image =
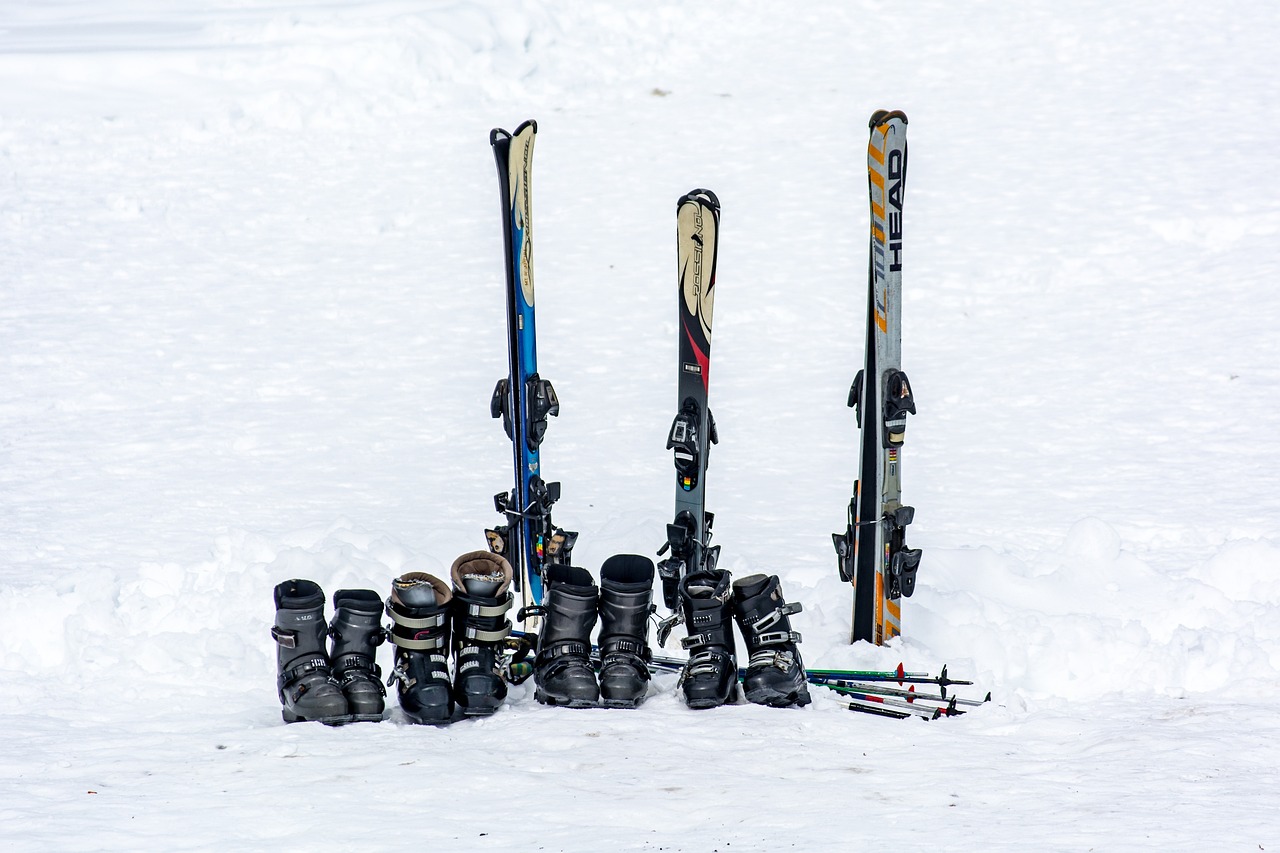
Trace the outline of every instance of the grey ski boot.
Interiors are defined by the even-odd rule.
[[[453,587],[453,644],[455,657],[454,698],[462,712],[469,716],[486,716],[497,711],[507,696],[507,687],[503,675],[503,646],[513,627],[505,615],[514,604],[510,589],[513,573],[510,563],[501,556],[487,551],[475,551],[459,556],[451,568]]]
[[[383,643],[386,633],[379,621],[384,607],[377,593],[371,590],[339,590],[333,596],[334,616],[329,628],[331,641],[330,658],[333,676],[346,696],[350,721],[381,721],[385,707],[386,690],[381,681],[381,670],[376,661],[377,647]]]
[[[599,638],[601,661],[599,684],[601,704],[605,707],[636,708],[645,700],[650,677],[648,665],[652,653],[648,645],[648,617],[654,608],[652,602],[655,570],[653,562],[645,556],[631,555],[615,555],[605,561],[600,572],[600,604],[601,628]]]
[[[801,640],[801,635],[791,629],[789,615],[802,611],[800,603],[787,604],[784,600],[778,577],[756,574],[741,579],[733,583],[733,601],[734,613],[750,655],[743,682],[747,698],[752,703],[777,707],[804,706],[810,702],[806,673],[797,645]]]
[[[331,726],[348,722],[348,705],[342,690],[331,676],[331,668],[325,645],[327,630],[324,614],[325,596],[320,586],[311,580],[293,579],[278,584],[274,590],[276,613],[272,634],[277,646],[278,677],[277,688],[282,707],[282,717],[285,722],[318,721]]]
[[[552,565],[548,567],[545,593],[545,617],[540,634],[534,666],[535,697],[539,703],[580,708],[597,706],[599,698],[599,688],[590,658],[592,631],[596,625],[599,596],[599,590],[588,572],[580,568],[562,565]]]
[[[688,636],[682,640],[682,646],[690,652],[690,658],[681,675],[681,684],[687,706],[692,709],[706,709],[716,707],[736,700],[738,678],[734,639],[732,628],[730,576],[726,570],[697,571],[686,576],[680,583],[680,596]]]
[[[391,595],[386,603],[386,611],[393,621],[391,640],[395,647],[394,669],[390,680],[396,681],[399,704],[410,721],[419,724],[442,724],[451,721],[454,709],[448,666],[451,590],[442,580],[423,572],[409,572],[393,581]]]

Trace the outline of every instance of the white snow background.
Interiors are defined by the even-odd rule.
[[[820,851],[867,850],[1280,850],[1280,440],[1278,16],[1268,2],[543,2],[8,0],[0,8],[0,839],[4,850]],[[383,724],[284,726],[275,690],[272,586],[289,577],[380,591],[407,569],[443,574],[457,554],[483,546],[494,493],[510,488],[509,445],[487,404],[506,363],[498,198],[488,131],[539,120],[533,183],[540,366],[563,404],[543,443],[544,474],[564,484],[555,520],[582,533],[575,562],[593,571],[613,552],[655,553],[672,510],[672,463],[663,443],[675,406],[675,198],[695,186],[715,189],[723,204],[711,396],[722,443],[712,452],[707,494],[728,569],[781,575],[810,666],[936,669],[945,664],[995,701],[959,719],[892,721],[851,713],[826,689],[803,711],[739,705],[693,713],[666,675],[636,712],[543,708],[525,683],[497,715],[440,728],[408,726],[395,705]],[[847,645],[852,594],[837,578],[830,533],[841,529],[856,470],[854,417],[843,401],[862,354],[867,232],[866,119],[881,106],[910,116],[904,264],[904,363],[919,402],[904,452],[904,498],[918,510],[909,540],[925,553],[901,639],[884,648]]]

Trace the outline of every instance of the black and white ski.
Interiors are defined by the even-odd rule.
[[[538,375],[532,262],[531,165],[537,124],[529,119],[511,133],[499,128],[491,131],[490,142],[495,156],[502,207],[506,279],[509,374],[497,383],[491,401],[491,415],[500,418],[513,447],[514,489],[495,496],[495,508],[506,517],[508,523],[486,531],[491,550],[511,562],[524,610],[541,606],[545,565],[568,562],[577,534],[557,528],[551,520],[551,507],[560,495],[560,483],[542,481],[539,449],[550,417],[559,414],[558,400],[550,382]],[[526,627],[536,632],[536,610],[526,621]]]
[[[903,203],[907,161],[906,116],[900,111],[878,111],[871,117],[867,162],[871,214],[865,366],[855,377],[847,404],[855,409],[860,430],[860,472],[848,510],[847,531],[833,535],[841,579],[855,586],[851,641],[867,640],[879,645],[901,633],[901,598],[913,595],[921,552],[905,545],[906,528],[913,521],[914,509],[901,503],[901,449],[905,439],[906,416],[916,411],[910,383],[901,368],[901,284]]]
[[[676,471],[675,518],[667,527],[667,540],[658,554],[670,554],[657,565],[663,588],[664,602],[667,608],[677,612],[679,581],[690,572],[715,569],[720,546],[709,546],[714,514],[705,511],[705,482],[710,445],[717,442],[715,422],[708,407],[709,375],[720,203],[714,193],[706,189],[694,189],[677,201],[678,288],[678,378],[677,413],[668,434],[667,449],[673,450]]]

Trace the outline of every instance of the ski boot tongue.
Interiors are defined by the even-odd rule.
[[[402,579],[396,582],[396,594],[401,603],[410,607],[421,607],[435,605],[438,600],[435,588],[430,582],[424,579],[412,579],[406,580]]]
[[[460,574],[459,578],[465,591],[469,595],[478,597],[493,598],[497,596],[505,578],[499,573],[486,571],[482,572],[472,572],[468,571]]]

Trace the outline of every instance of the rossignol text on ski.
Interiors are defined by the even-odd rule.
[[[559,414],[558,400],[550,382],[540,377],[537,368],[530,175],[537,124],[531,119],[521,124],[513,133],[497,128],[489,133],[496,164],[501,200],[506,279],[509,374],[497,383],[491,401],[491,415],[500,418],[513,447],[514,489],[495,496],[495,508],[506,516],[507,523],[485,531],[492,551],[507,558],[515,570],[515,583],[521,591],[524,610],[542,605],[544,575],[547,564],[568,562],[577,534],[554,526],[550,509],[560,495],[560,483],[542,481],[539,450],[548,424],[547,417]],[[537,615],[531,613],[526,627],[536,629]]]
[[[848,527],[843,533],[833,534],[841,579],[855,586],[851,641],[867,640],[879,645],[901,633],[901,598],[913,595],[921,552],[905,545],[906,528],[913,521],[914,509],[901,503],[901,449],[905,440],[906,415],[916,413],[911,386],[901,367],[901,314],[903,207],[907,162],[906,117],[901,111],[879,111],[871,117],[867,158],[871,218],[865,362],[852,384],[847,404],[855,409],[860,430],[859,475],[848,511]]]

